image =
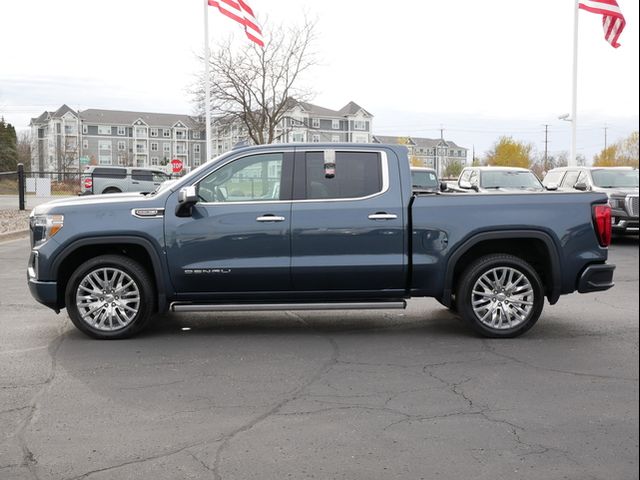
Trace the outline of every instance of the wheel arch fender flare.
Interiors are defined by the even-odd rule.
[[[157,290],[157,301],[158,311],[162,312],[168,308],[167,297],[170,288],[160,256],[153,244],[149,239],[143,237],[132,235],[125,236],[95,236],[82,238],[74,241],[64,248],[53,260],[51,264],[51,273],[54,278],[58,278],[59,270],[64,261],[78,249],[89,246],[102,245],[107,245],[130,244],[142,247],[149,256],[153,270],[151,274],[154,278]]]
[[[555,304],[558,300],[560,296],[562,280],[561,273],[561,263],[558,246],[551,235],[543,231],[537,230],[504,230],[502,231],[494,231],[482,232],[474,234],[462,242],[448,257],[444,281],[444,286],[441,303],[449,307],[452,305],[454,274],[457,264],[461,257],[475,246],[481,242],[489,241],[513,239],[529,239],[538,240],[542,242],[546,248],[549,260],[552,285],[547,296],[548,300],[550,304]]]

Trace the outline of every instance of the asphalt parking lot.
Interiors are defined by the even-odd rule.
[[[4,479],[420,479],[638,479],[638,236],[615,241],[609,260],[618,265],[615,288],[605,293],[564,296],[556,306],[547,306],[537,326],[522,338],[507,340],[480,339],[434,300],[416,300],[404,312],[325,312],[162,316],[144,335],[126,341],[94,341],[75,330],[64,312],[58,315],[31,300],[24,278],[29,246],[25,239],[0,244],[0,478]]]

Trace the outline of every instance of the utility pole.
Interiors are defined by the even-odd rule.
[[[544,163],[543,161],[544,170],[547,171],[549,170],[548,165],[548,130],[549,124],[544,124],[545,130],[545,138],[544,142],[545,146],[544,153]]]

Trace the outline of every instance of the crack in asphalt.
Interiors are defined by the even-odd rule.
[[[310,325],[300,316],[292,312],[286,313],[309,328],[316,331],[327,340],[332,349],[331,357],[305,381],[277,403],[272,408],[224,436],[221,444],[216,451],[215,460],[212,469],[215,480],[221,480],[220,467],[224,451],[235,437],[240,434],[249,430],[269,417],[277,413],[286,404],[301,397],[301,393],[309,386],[315,382],[325,374],[337,363],[340,352],[336,341],[324,332],[320,332]]]
[[[46,380],[42,382],[40,390],[32,397],[29,405],[22,408],[29,410],[26,416],[20,424],[16,431],[12,434],[10,438],[15,438],[22,451],[23,457],[21,466],[26,467],[35,480],[40,480],[36,470],[37,460],[33,452],[29,448],[25,436],[26,430],[30,427],[40,408],[40,401],[52,384],[55,379],[57,372],[57,355],[67,335],[65,331],[66,324],[62,321],[59,327],[57,336],[50,342],[49,347],[51,354],[51,361],[50,372]]]
[[[496,351],[495,348],[488,344],[486,339],[482,339],[482,342],[488,352],[498,357],[506,359],[525,366],[539,370],[576,376],[610,380],[616,380],[632,382],[638,382],[638,377],[629,377],[610,375],[595,374],[559,369],[537,365],[507,354],[501,353]]]

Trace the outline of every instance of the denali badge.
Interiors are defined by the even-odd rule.
[[[184,272],[185,275],[211,274],[226,274],[231,272],[231,269],[225,268],[212,268],[210,269],[185,269]]]

